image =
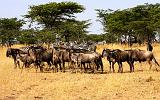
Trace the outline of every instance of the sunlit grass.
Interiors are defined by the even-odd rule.
[[[41,72],[36,73],[34,69],[29,71],[25,70],[21,73],[21,69],[14,69],[13,59],[6,57],[6,52],[7,48],[3,47],[5,48],[0,48],[0,99],[10,100],[14,99],[19,100],[32,100],[36,99],[53,100],[85,100],[83,99],[92,100],[114,100],[112,99],[121,100],[150,100],[152,99],[156,100],[160,100],[160,72],[153,71],[155,68],[154,63],[152,70],[149,70],[149,65],[145,62],[141,64],[135,63],[135,73],[129,73],[129,67],[127,63],[123,63],[124,73],[117,73],[118,67],[115,63],[116,73],[108,73],[109,67],[108,61],[103,58],[104,68],[107,73],[103,74],[96,74],[76,73],[78,74],[68,72],[64,73],[60,72],[56,73],[39,73]],[[126,45],[114,44],[107,44],[105,45],[101,45],[97,46],[97,50],[100,54],[104,48],[115,49],[120,49],[122,50],[138,48],[143,50],[147,50],[145,45],[140,46],[136,44],[131,48]],[[153,44],[154,48],[153,51],[156,59],[160,64],[160,44]],[[18,48],[24,45],[17,45],[12,47]]]

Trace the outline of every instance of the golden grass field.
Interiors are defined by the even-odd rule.
[[[78,73],[74,73],[68,72],[64,73],[60,72],[56,73],[39,73],[41,72],[36,73],[34,69],[28,70],[24,69],[22,73],[20,69],[14,69],[13,59],[5,57],[6,49],[8,48],[0,48],[0,100],[152,100],[152,99],[156,100],[160,100],[160,72],[155,71],[155,67],[156,67],[160,70],[159,66],[153,66],[156,64],[153,64],[152,70],[149,70],[149,64],[144,62],[143,64],[135,63],[135,73],[129,73],[129,67],[127,63],[123,63],[124,73],[117,73],[117,68],[119,67],[115,63],[116,73],[108,73],[109,65],[105,58],[103,59],[105,74],[96,74]],[[98,46],[97,51],[102,53],[103,48],[107,48],[114,49],[118,48],[121,49],[132,49],[127,46],[123,46],[116,44],[107,44],[105,45]],[[153,51],[156,59],[160,64],[160,45],[155,43]],[[134,45],[133,48],[138,48],[144,50],[146,49],[145,45],[139,46]],[[16,47],[21,47],[19,46],[13,46]]]

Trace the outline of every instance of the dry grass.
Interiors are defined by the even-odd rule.
[[[29,72],[26,70],[21,73],[21,70],[17,69],[14,69],[13,60],[5,57],[6,48],[0,48],[0,100],[32,100],[36,99],[36,100],[40,99],[49,100],[86,100],[108,100],[112,99],[123,100],[138,100],[136,99],[143,100],[149,100],[153,99],[160,100],[160,72],[154,71],[155,67],[154,65],[151,71],[149,71],[149,65],[146,63],[138,64],[140,63],[135,63],[135,73],[129,73],[129,66],[125,63],[123,64],[125,73],[116,73],[94,74],[90,74],[80,73],[74,74],[69,72],[63,73],[60,72],[56,73],[35,73],[35,70],[29,70]],[[126,46],[121,46],[117,44],[109,44],[107,45],[98,46],[98,52],[101,52],[105,48],[116,49],[114,48],[127,49],[131,49]],[[160,64],[160,44],[154,44],[154,53],[157,60]],[[105,71],[107,72],[109,68],[108,67],[108,62],[104,59],[103,59],[105,67]],[[139,46],[134,45],[133,49],[136,48],[145,49],[145,46],[137,47]],[[118,67],[116,63],[116,72]],[[20,47],[19,45],[15,47]]]

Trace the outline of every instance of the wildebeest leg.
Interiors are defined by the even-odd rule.
[[[40,72],[43,72],[42,66],[43,68],[44,64],[45,63],[41,63],[40,61],[36,61],[35,60],[34,65],[36,69],[36,73],[39,67],[40,68]]]
[[[132,70],[133,73],[134,71],[134,62],[131,62]]]
[[[109,73],[110,71],[111,73],[111,63],[113,65],[111,61],[109,61],[110,69]],[[113,66],[112,67],[113,69]]]
[[[63,72],[65,72],[65,61],[63,64]]]
[[[38,65],[34,63],[35,69],[37,74]]]
[[[63,68],[62,67],[61,63],[57,64],[59,65],[59,68]],[[57,70],[58,72],[58,67]]]
[[[134,71],[134,69],[132,63],[133,62],[127,61],[128,65],[129,63],[130,69],[130,73]]]
[[[120,63],[121,67],[121,73],[123,73],[123,69],[122,62]]]
[[[51,65],[50,61],[47,61],[49,71],[51,69]]]
[[[17,66],[18,64],[19,69],[22,69],[20,67],[20,63],[21,62],[17,61]]]
[[[93,73],[97,73],[97,68],[95,67],[97,67],[95,62],[93,62]]]
[[[71,71],[72,72],[73,72],[75,65],[74,61],[73,63],[72,61],[69,66],[69,68]]]
[[[119,72],[123,73],[122,62],[118,62],[119,68],[118,72]]]
[[[115,72],[114,66],[115,62],[112,62],[112,68],[114,74]]]
[[[119,70],[118,68],[118,74],[120,71],[120,63],[118,61]]]
[[[150,66],[149,70],[151,70],[152,66],[151,61],[149,59],[148,62]]]
[[[41,64],[43,62],[39,61],[36,61],[36,65],[40,68],[40,72],[43,72],[43,68],[44,64],[45,63]]]
[[[86,72],[87,71],[85,65],[85,64],[86,63],[82,62],[79,64],[81,65],[80,69],[83,70],[82,66],[83,68],[84,66],[84,72]]]
[[[87,69],[91,69],[91,64],[89,63],[87,63]]]
[[[64,70],[65,64],[65,62],[63,60],[62,65]],[[62,71],[62,67],[60,67],[61,73]]]
[[[56,69],[52,68],[53,72],[58,72],[58,65],[56,64],[54,64],[55,68]]]
[[[14,63],[15,67],[13,68],[17,68],[17,61],[18,60],[14,59]]]
[[[21,72],[22,74],[23,69],[25,65],[25,64],[24,62],[22,66]]]

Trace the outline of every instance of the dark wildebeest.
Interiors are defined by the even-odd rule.
[[[130,68],[130,72],[132,72],[131,67],[132,67],[131,63],[132,65],[130,58],[130,50],[124,50],[124,51],[117,49],[110,51],[109,50],[107,51],[104,49],[102,53],[104,54],[102,55],[106,55],[108,60],[109,60],[110,65],[111,67],[111,61],[112,63],[112,68],[114,73],[114,64],[117,62],[119,66],[118,72],[121,72],[122,74],[123,70],[122,62],[127,62],[129,64]]]
[[[63,72],[65,72],[65,62],[69,62],[68,63],[71,61],[71,54],[70,49],[65,49],[67,50],[60,50],[60,59],[62,63],[63,68]],[[68,65],[69,65],[70,64],[68,64]]]
[[[17,68],[17,64],[19,67],[20,68],[19,62],[17,60],[17,55],[20,54],[24,54],[26,53],[20,50],[21,49],[13,48],[8,48],[6,52],[6,57],[12,57],[14,61],[15,68]]]
[[[22,70],[23,68],[23,67],[28,68],[29,68],[29,67],[33,62],[34,64],[34,59],[30,58],[32,57],[27,55],[29,54],[23,54],[25,55],[18,54],[17,57],[17,62],[19,60],[23,63]]]
[[[22,67],[22,71],[24,67],[26,68],[30,68],[30,65],[33,64],[34,64],[34,65],[36,68],[36,73],[39,66],[40,70],[41,71],[40,65],[36,63],[35,57],[34,59],[33,56],[29,56],[28,54],[22,54],[24,55],[18,54],[17,56],[17,60],[19,63],[19,59],[23,64]]]
[[[52,57],[53,61],[53,65],[55,66],[57,73],[58,71],[58,64],[60,68],[60,70],[62,70],[61,65],[62,62],[60,56],[60,54],[61,56],[60,51],[58,51],[54,49],[53,50],[53,59]],[[54,70],[53,66],[52,69]]]
[[[134,71],[134,63],[135,61],[139,61],[140,63],[146,61],[149,63],[150,67],[149,69],[151,69],[152,65],[151,61],[153,60],[158,66],[160,66],[156,60],[153,54],[153,52],[149,51],[141,50],[137,49],[135,50],[131,50],[130,57],[132,65],[132,69],[130,70]]]
[[[110,73],[111,71],[111,66],[112,68],[113,74],[115,72],[114,65],[116,63],[115,59],[114,59],[110,56],[110,52],[113,50],[107,49],[103,49],[102,53],[102,57],[107,57],[105,58],[109,61],[110,69]]]
[[[42,66],[40,64],[43,62],[47,62],[47,63],[49,66],[50,69],[51,65],[52,63],[53,65],[53,58],[52,60],[53,54],[53,50],[51,49],[48,50],[42,47],[38,48],[40,47],[36,48],[38,47],[29,49],[28,53],[29,55],[30,56],[34,58],[35,58],[35,62],[40,68],[41,73],[43,70]]]

